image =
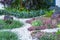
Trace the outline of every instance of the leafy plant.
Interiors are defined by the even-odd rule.
[[[20,0],[8,0],[3,2],[7,3],[5,4],[9,4],[7,6],[11,8],[19,9],[20,7]]]
[[[56,25],[60,28],[60,24]]]
[[[49,11],[45,11],[45,16],[47,17],[51,17],[53,13],[55,10],[51,10]]]
[[[1,31],[0,34],[0,40],[18,40],[18,38],[17,34],[13,33],[14,32],[5,31]]]
[[[42,22],[38,20],[36,20],[32,22],[32,26],[41,26],[42,24]]]
[[[60,30],[59,30],[55,33],[58,34],[60,35]]]

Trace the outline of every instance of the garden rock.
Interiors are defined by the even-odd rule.
[[[52,19],[56,19],[59,24],[60,22],[60,11],[58,11],[54,12],[54,14],[52,15]]]
[[[10,15],[5,15],[4,17],[4,21],[7,23],[11,24],[13,20],[13,17],[9,16]]]
[[[35,30],[35,27],[29,27],[28,30],[31,31]]]
[[[56,18],[55,19],[59,17],[60,15],[60,11],[55,11],[52,16],[52,18]]]
[[[35,18],[33,18],[29,20],[26,20],[26,23],[30,23],[31,25],[31,22],[35,20]]]
[[[39,38],[43,36],[44,34],[44,32],[37,31],[33,31],[31,34],[32,37],[35,38]]]

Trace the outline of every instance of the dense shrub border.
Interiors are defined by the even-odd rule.
[[[0,29],[10,29],[22,27],[23,23],[18,21],[13,20],[11,24],[6,23],[4,20],[0,19]]]
[[[12,9],[7,9],[3,10],[0,10],[0,15],[4,14],[2,15],[9,15],[7,14],[20,18],[30,18],[39,16],[44,15],[46,10],[41,10],[43,9],[37,10],[30,10],[32,11],[25,10],[21,11],[14,9],[10,10]]]
[[[14,32],[5,31],[1,31],[0,34],[0,40],[18,40],[18,38],[17,34],[13,33]]]

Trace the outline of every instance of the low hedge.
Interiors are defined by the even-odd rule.
[[[30,18],[39,16],[44,15],[46,10],[34,10],[28,11],[24,10],[22,11],[16,10],[12,10],[14,9],[10,10],[6,9],[7,10],[0,10],[0,15],[9,15],[7,14],[20,18]]]

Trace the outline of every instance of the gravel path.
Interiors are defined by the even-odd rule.
[[[27,30],[31,25],[25,22],[26,20],[30,20],[28,19],[19,19],[14,17],[14,20],[20,21],[24,23],[23,27],[19,28],[16,28],[11,30],[12,32],[16,32],[19,38],[19,40],[21,39],[22,40],[32,40],[32,38],[30,34],[30,31]],[[4,30],[0,30],[1,31],[11,31],[8,29],[6,30],[5,28]],[[1,17],[0,15],[0,19],[3,19],[4,17],[4,15],[2,15]]]
[[[19,36],[20,34],[19,38],[22,40],[32,40],[32,38],[30,34],[30,31],[27,30],[31,25],[27,23],[26,24],[26,20],[29,20],[27,19],[18,19],[14,18],[14,20],[18,20],[24,23],[23,27],[11,30],[18,33]]]

